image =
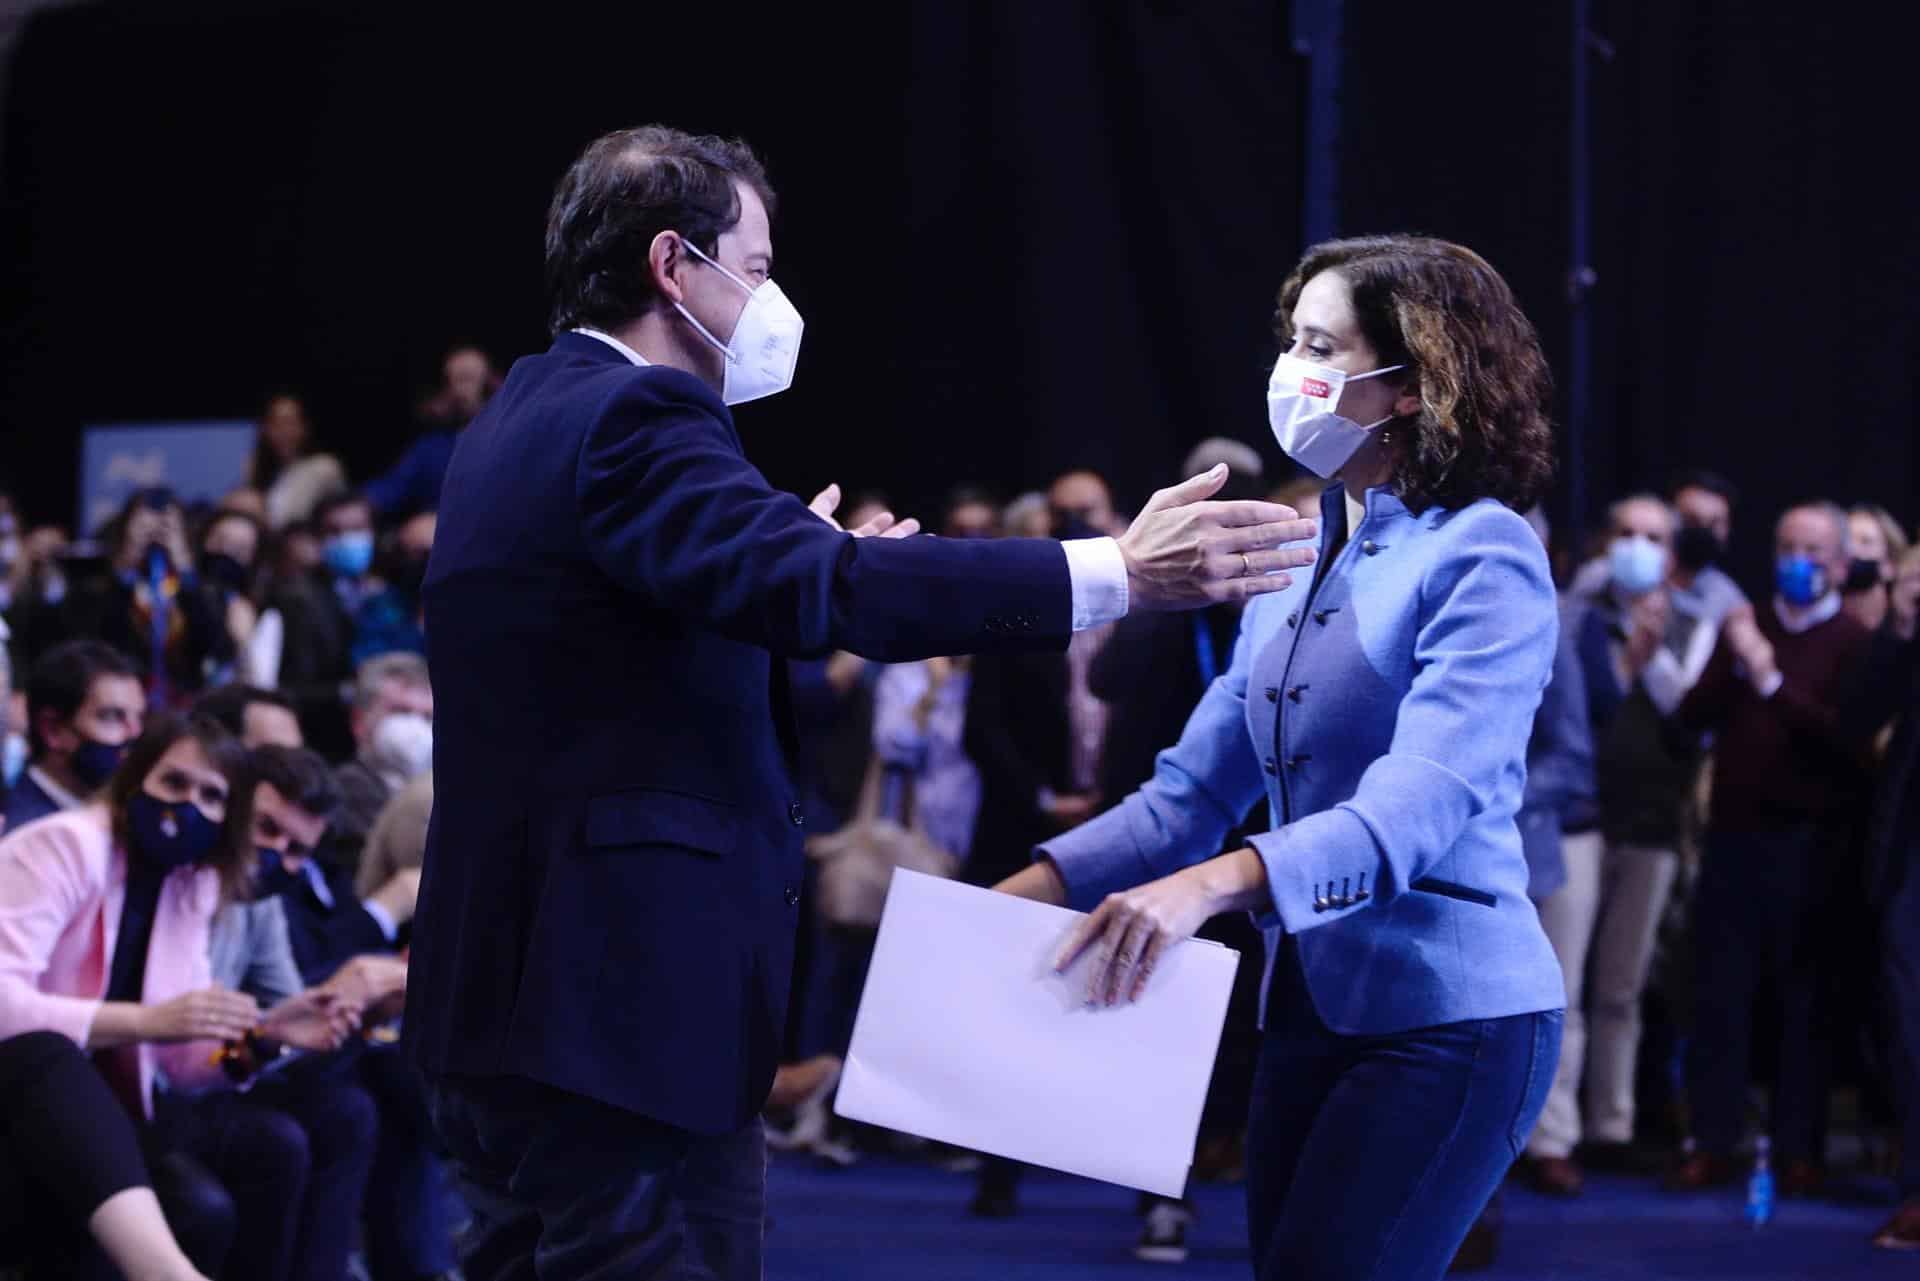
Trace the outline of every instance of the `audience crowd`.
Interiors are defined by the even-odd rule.
[[[465,1215],[437,1155],[421,1080],[397,1050],[409,931],[432,804],[433,702],[419,602],[441,481],[458,432],[500,381],[483,353],[450,352],[442,389],[420,407],[421,433],[387,473],[354,485],[291,393],[267,401],[248,475],[216,505],[143,489],[101,530],[26,529],[0,494],[0,725],[5,744],[0,853],[0,1275],[413,1281],[449,1275]],[[1535,901],[1568,980],[1565,1045],[1549,1103],[1514,1174],[1548,1196],[1579,1197],[1591,1171],[1658,1178],[1677,1195],[1744,1180],[1765,1137],[1783,1196],[1821,1197],[1840,1179],[1889,1178],[1903,1199],[1875,1242],[1920,1249],[1920,831],[1919,551],[1887,511],[1810,499],[1781,512],[1747,512],[1728,483],[1704,471],[1614,502],[1603,530],[1558,538],[1531,512],[1565,584],[1558,660],[1535,722],[1522,824]],[[1193,615],[1142,616],[1077,635],[1065,653],[876,665],[848,653],[788,665],[814,839],[787,1057],[767,1110],[773,1146],[839,1165],[885,1150],[972,1173],[975,1215],[1018,1214],[1020,1171],[1011,1163],[849,1125],[829,1108],[875,938],[885,874],[903,864],[989,885],[1022,865],[1034,845],[1095,815],[1141,783],[1232,652],[1239,615],[1227,604]],[[1126,523],[1102,477],[1077,470],[1011,502],[959,488],[930,523],[943,538],[1117,535]],[[1195,1178],[1237,1181],[1254,1056],[1259,936],[1243,918],[1219,918],[1206,934],[1247,952],[1203,1121]],[[1213,439],[1185,460],[1184,475],[1226,462],[1233,495],[1274,497],[1317,515],[1320,484],[1268,477],[1249,447]],[[1147,1197],[1136,1206],[1141,1258],[1183,1259],[1190,1204]],[[1738,583],[1725,569],[1734,521],[1772,522],[1774,557],[1769,581]],[[1836,1098],[1849,1142],[1829,1142]]]

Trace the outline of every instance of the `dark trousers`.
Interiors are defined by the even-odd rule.
[[[1260,1281],[1429,1281],[1442,1276],[1463,1239],[1521,1150],[1545,1102],[1558,1061],[1563,1012],[1549,1011],[1373,1036],[1345,1036],[1327,1029],[1312,1005],[1291,940],[1285,940],[1275,968],[1249,1123],[1249,1227],[1255,1272]]]
[[[1906,868],[1902,882],[1885,907],[1882,925],[1882,976],[1888,1025],[1888,1074],[1900,1121],[1902,1144],[1898,1184],[1902,1199],[1920,1197],[1920,835],[1915,836],[1901,856]]]
[[[310,1160],[306,1132],[293,1118],[234,1094],[224,1093],[193,1098],[156,1093],[153,1139],[161,1149],[182,1152],[195,1159],[218,1179],[235,1207],[236,1229],[228,1261],[233,1267],[269,1281],[283,1281],[290,1273],[295,1236],[306,1194]]]
[[[54,1032],[33,1032],[0,1042],[0,1266],[26,1262],[40,1275],[62,1278],[113,1278],[120,1275],[89,1237],[87,1225],[101,1204],[129,1188],[151,1186],[182,1249],[203,1273],[219,1275],[236,1228],[235,1206],[222,1186],[203,1165],[182,1153],[143,1154],[142,1137],[105,1081],[73,1042]]]
[[[359,1205],[368,1270],[375,1281],[404,1281],[441,1274],[453,1268],[452,1223],[446,1180],[430,1118],[425,1080],[394,1046],[358,1045],[338,1053],[304,1060],[260,1087],[270,1102],[302,1117],[329,1108],[355,1129],[358,1158],[357,1167],[336,1166],[337,1179],[326,1195],[322,1214],[328,1223]],[[327,1252],[351,1245],[350,1238],[343,1243],[327,1242]],[[357,1195],[347,1186],[357,1179],[362,1193]]]
[[[192,1125],[199,1133],[198,1143],[188,1145],[227,1182],[241,1211],[241,1230],[231,1257],[234,1268],[263,1281],[286,1276],[301,1281],[342,1281],[361,1215],[376,1134],[374,1102],[366,1092],[348,1081],[288,1081],[273,1075],[245,1094],[222,1092],[192,1100]],[[281,1177],[259,1153],[264,1144],[267,1150],[299,1155],[302,1191],[288,1214],[265,1202],[268,1197],[287,1195]]]
[[[756,1281],[762,1276],[766,1159],[762,1124],[756,1119],[738,1133],[719,1137],[698,1136],[569,1092],[517,1078],[445,1078],[432,1085],[434,1123],[454,1163],[455,1182],[476,1215],[462,1248],[461,1268],[468,1281]]]
[[[1826,995],[1835,936],[1835,906],[1840,890],[1853,882],[1839,859],[1844,843],[1811,825],[1760,832],[1710,832],[1694,903],[1696,1022],[1688,1057],[1688,1089],[1695,1138],[1702,1152],[1729,1155],[1742,1138],[1751,1062],[1751,1032],[1756,997],[1771,984],[1780,1005],[1778,1056],[1770,1127],[1776,1158],[1822,1159],[1825,1141],[1833,1011]]]

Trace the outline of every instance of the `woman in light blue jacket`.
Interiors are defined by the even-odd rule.
[[[1250,1227],[1257,1276],[1300,1280],[1438,1278],[1528,1136],[1555,1072],[1564,999],[1561,973],[1530,900],[1518,827],[1530,727],[1556,652],[1557,606],[1544,549],[1521,515],[1550,480],[1549,375],[1534,332],[1500,275],[1472,251],[1439,240],[1395,236],[1331,242],[1312,248],[1281,289],[1278,325],[1284,348],[1268,388],[1270,419],[1284,450],[1328,481],[1315,570],[1248,606],[1230,669],[1213,684],[1148,784],[1102,817],[1053,841],[1001,889],[1093,912],[1061,947],[1062,967],[1087,953],[1090,999],[1105,1004],[1138,996],[1161,954],[1219,911],[1250,909],[1268,934],[1263,1054],[1249,1123]],[[1263,795],[1273,827],[1239,851],[1208,857]]]

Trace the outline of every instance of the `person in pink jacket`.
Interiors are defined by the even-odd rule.
[[[256,861],[251,834],[252,785],[244,747],[216,724],[161,716],[150,721],[99,798],[84,807],[49,817],[0,839],[0,1040],[35,1033],[55,1033],[79,1046],[141,1131],[161,1206],[173,1220],[233,1219],[233,1207],[218,1181],[189,1157],[183,1164],[154,1126],[156,1081],[183,1093],[223,1083],[222,1047],[337,1043],[336,1012],[310,993],[290,999],[263,1016],[251,997],[214,986],[209,967],[209,925],[224,896],[245,896]],[[99,1182],[77,1174],[75,1154],[0,1147],[0,1157],[29,1183]],[[204,1249],[187,1251],[202,1271],[217,1275],[224,1246],[224,1232],[199,1231]],[[29,1224],[56,1249],[82,1225],[68,1223]],[[0,1139],[12,1129],[0,1111]],[[51,1199],[61,1203],[67,1189],[55,1187]],[[144,1170],[123,1175],[144,1185]]]

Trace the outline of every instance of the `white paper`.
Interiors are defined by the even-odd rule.
[[[1205,940],[1192,940],[1166,950],[1139,1002],[1095,1009],[1084,1002],[1091,952],[1062,975],[1053,972],[1050,959],[1080,913],[902,870],[895,870],[835,1107],[844,1117],[1169,1197],[1182,1196],[1240,954]]]

